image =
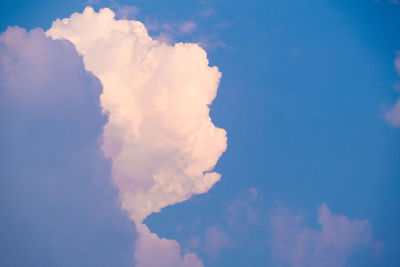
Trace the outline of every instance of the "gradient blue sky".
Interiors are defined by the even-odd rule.
[[[277,0],[248,2],[231,0],[201,1],[163,1],[149,0],[127,1],[101,1],[91,2],[95,8],[108,7],[116,9],[124,5],[135,6],[140,10],[132,17],[140,21],[172,24],[190,20],[196,23],[196,29],[189,34],[168,33],[176,41],[204,42],[211,65],[218,66],[223,75],[217,97],[212,106],[211,116],[215,124],[228,131],[228,148],[215,168],[223,177],[207,194],[196,196],[186,202],[165,208],[161,213],[151,215],[146,221],[152,231],[163,237],[179,240],[183,248],[197,253],[206,266],[275,266],[271,251],[271,217],[282,207],[295,214],[303,214],[306,227],[317,229],[318,209],[324,202],[333,213],[343,215],[351,219],[368,220],[372,228],[374,241],[383,244],[378,252],[371,253],[371,249],[361,249],[352,253],[347,264],[351,266],[400,266],[400,129],[392,126],[383,118],[384,111],[394,104],[399,95],[394,87],[400,80],[394,65],[396,51],[400,49],[400,6],[393,1],[374,0],[346,1],[326,0],[282,1]],[[2,0],[0,6],[0,31],[4,32],[7,26],[18,25],[29,30],[38,27],[48,29],[56,18],[64,18],[76,11],[81,12],[87,4],[83,1],[18,1]],[[206,236],[210,229],[220,229],[226,239],[215,251],[208,250]],[[230,222],[231,206],[242,207],[236,222]],[[248,215],[248,209],[255,213],[256,219],[252,220]],[[160,35],[160,28],[149,32],[154,36]],[[193,245],[193,240],[204,239]]]

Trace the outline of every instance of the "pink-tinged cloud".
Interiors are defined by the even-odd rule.
[[[272,217],[271,224],[271,243],[273,251],[273,256],[277,263],[281,265],[299,267],[317,266],[332,267],[344,266],[347,261],[353,252],[363,248],[378,249],[380,244],[372,240],[372,232],[370,224],[367,220],[352,220],[344,216],[332,213],[324,203],[318,210],[319,215],[318,222],[321,228],[318,230],[305,226],[302,215],[296,215],[281,207]]]
[[[104,153],[113,160],[112,175],[114,181],[119,189],[122,206],[136,223],[140,235],[135,256],[138,266],[149,266],[146,259],[151,256],[161,266],[194,266],[195,256],[188,254],[181,257],[178,244],[173,240],[160,239],[155,235],[150,233],[142,221],[152,213],[160,211],[164,207],[187,200],[194,194],[206,193],[220,178],[220,174],[211,171],[226,148],[227,139],[225,130],[215,127],[209,115],[210,106],[216,95],[221,74],[216,67],[210,67],[206,53],[198,44],[182,43],[171,45],[150,38],[145,27],[140,21],[126,20],[115,20],[115,14],[109,9],[101,9],[98,13],[88,6],[83,13],[73,13],[70,18],[55,21],[46,34],[55,39],[66,39],[72,42],[83,57],[86,69],[94,73],[100,80],[104,87],[101,102],[104,112],[110,116],[104,131]],[[178,259],[177,263],[167,259]],[[166,252],[160,252],[164,247]],[[154,254],[150,251],[154,247]]]
[[[197,25],[192,21],[185,21],[180,24],[182,25],[179,25],[179,32],[182,34],[188,34],[192,32],[196,29]]]
[[[146,226],[140,225],[143,229],[137,229],[140,233],[139,239],[137,240],[136,247],[135,257],[137,266],[156,267],[166,266],[167,267],[171,266],[178,267],[203,267],[202,262],[198,259],[196,255],[192,253],[187,253],[181,258],[180,246],[177,241],[160,238],[155,234],[150,232]]]
[[[211,226],[206,228],[205,231],[206,240],[205,249],[210,256],[218,256],[221,250],[234,247],[234,244],[220,228],[215,226]]]
[[[395,105],[389,110],[384,114],[385,119],[395,127],[400,127],[400,99],[398,99]],[[397,52],[397,57],[395,60],[395,66],[398,73],[400,76],[400,52]]]
[[[249,188],[245,194],[235,199],[226,209],[224,215],[227,219],[228,225],[230,229],[237,231],[244,232],[248,231],[253,224],[257,222],[259,216],[258,212],[254,207],[254,203],[258,198],[259,193],[257,188]]]

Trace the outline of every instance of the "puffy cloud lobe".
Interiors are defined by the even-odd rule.
[[[147,216],[169,205],[184,201],[192,195],[206,192],[220,179],[220,175],[211,171],[226,148],[226,131],[214,126],[209,116],[209,106],[215,97],[221,75],[216,67],[209,67],[206,52],[196,44],[178,43],[173,46],[151,39],[141,21],[115,20],[113,11],[102,8],[98,13],[88,6],[82,14],[76,13],[69,18],[55,21],[47,34],[56,39],[67,39],[74,43],[79,53],[83,55],[86,68],[94,73],[102,82],[104,89],[101,99],[102,108],[110,115],[104,133],[104,152],[113,159],[112,176],[119,189],[123,208],[127,210],[138,226],[141,237],[136,253],[136,257],[140,267],[140,258],[147,256],[141,254],[140,244],[146,244],[145,239],[151,240],[155,238],[142,223]],[[158,240],[164,243],[174,241]],[[181,263],[176,263],[169,266],[177,266]]]
[[[272,237],[271,242],[273,250],[273,255],[279,263],[294,266],[343,266],[352,252],[363,247],[378,248],[379,244],[372,241],[372,232],[370,224],[367,220],[351,220],[344,216],[333,214],[324,203],[319,210],[318,222],[321,226],[321,230],[318,231],[303,225],[301,216],[292,214],[283,207],[272,216],[271,233]]]
[[[22,28],[10,28],[0,36],[0,121],[2,129],[0,133],[0,229],[0,264],[6,266],[132,266],[135,237],[135,227],[123,210],[117,200],[117,190],[111,183],[111,162],[105,158],[102,148],[102,134],[107,118],[101,111],[100,103],[101,85],[97,78],[85,70],[82,59],[70,42],[48,38],[42,30],[37,29],[28,33]]]

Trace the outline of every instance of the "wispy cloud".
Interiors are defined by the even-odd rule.
[[[115,6],[116,13],[116,17],[122,19],[133,19],[139,12],[139,8],[138,8],[134,6],[122,5],[123,6],[116,5],[118,6]]]
[[[319,266],[333,267],[344,266],[351,254],[360,248],[379,249],[380,244],[373,241],[371,226],[367,220],[352,220],[342,215],[335,215],[324,203],[318,210],[319,215],[318,220],[321,230],[315,229],[305,225],[303,215],[295,214],[286,209],[281,207],[275,212],[271,218],[271,243],[273,250],[273,256],[279,264],[287,264],[294,267]]]
[[[394,126],[396,127],[400,127],[400,99],[398,99],[394,106],[384,114],[385,119]],[[397,57],[395,60],[394,64],[397,71],[400,76],[400,52],[397,52]]]
[[[187,34],[191,33],[196,29],[197,25],[192,21],[183,21],[179,26],[179,33],[183,34]]]
[[[243,232],[244,231],[248,231],[250,227],[256,223],[260,216],[259,211],[256,210],[253,205],[258,199],[258,188],[249,188],[243,195],[233,200],[233,202],[229,204],[223,214],[224,217],[227,218],[228,226],[231,230]]]
[[[200,35],[196,37],[196,41],[199,45],[208,50],[215,50],[219,48],[226,48],[227,46],[227,44],[220,39],[218,34],[214,33],[215,34],[206,34]]]
[[[219,254],[221,250],[234,247],[233,243],[228,237],[219,227],[215,226],[210,226],[205,229],[206,242],[205,246],[206,250],[209,254],[210,255],[215,257]]]
[[[178,38],[188,35],[192,34],[197,30],[198,26],[194,21],[189,20],[167,21],[161,21],[153,19],[150,17],[146,17],[145,22],[146,27],[148,31],[155,35],[154,39],[170,44],[172,44],[176,42]]]

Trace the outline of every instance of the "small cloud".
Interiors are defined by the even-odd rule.
[[[191,33],[196,29],[197,25],[192,21],[183,21],[179,26],[179,33],[182,34],[187,34]]]
[[[385,119],[393,126],[396,127],[400,127],[400,100],[397,100],[396,104],[388,111],[384,114]]]
[[[230,27],[230,23],[225,21],[223,22],[221,22],[215,25],[217,28],[226,28]]]
[[[160,42],[165,43],[169,45],[172,45],[174,43],[173,36],[167,33],[160,32],[162,33],[158,34],[160,35],[153,38]]]
[[[209,17],[215,14],[215,9],[210,7],[211,8],[208,8],[200,12],[200,15],[203,17]]]
[[[161,22],[146,16],[145,23],[147,30],[155,35],[154,39],[171,45],[176,41],[177,37],[193,33],[197,29],[197,24],[192,21],[183,21]]]
[[[257,188],[251,187],[253,188],[249,188],[249,190],[248,190],[250,194],[252,200],[256,200],[258,196],[259,190]]]
[[[240,197],[236,198],[227,208],[225,212],[225,217],[227,218],[228,226],[231,229],[242,232],[248,230],[250,226],[257,222],[257,218],[260,216],[253,206],[254,202],[257,200],[259,192],[257,188],[249,188],[245,194]]]
[[[144,23],[148,31],[159,31],[161,27],[161,23],[158,21],[153,19],[149,16],[146,16],[145,19]]]
[[[139,9],[137,7],[133,6],[132,6],[122,5],[124,6],[117,7],[116,10],[116,14],[117,18],[124,19],[132,19],[139,13]]]
[[[205,229],[206,241],[206,250],[210,256],[217,256],[220,252],[221,250],[234,247],[233,243],[221,229],[215,226],[210,226],[212,227],[208,227]]]
[[[395,66],[398,73],[400,76],[400,51],[397,51],[396,54],[397,54],[397,58],[395,60]]]
[[[216,34],[211,34],[207,35],[200,35],[197,42],[199,45],[207,50],[215,50],[219,48],[223,48],[227,47],[227,44],[221,40],[220,40],[218,35]]]
[[[400,99],[398,99],[395,105],[387,111],[385,112],[384,117],[392,126],[396,127],[400,127]],[[400,75],[400,51],[397,51],[397,57],[394,62],[394,65],[399,75]],[[394,88],[399,87],[399,86],[397,83]]]
[[[296,266],[300,267],[305,266],[344,266],[351,254],[357,250],[364,248],[379,249],[382,245],[372,240],[372,231],[370,223],[366,220],[351,220],[345,216],[332,213],[326,205],[322,204],[318,211],[319,215],[318,222],[321,226],[320,230],[314,229],[305,225],[303,216],[293,213],[282,207],[272,216],[271,225],[271,232],[272,234],[271,243],[273,251],[273,257],[281,264],[286,264],[290,266]]]

